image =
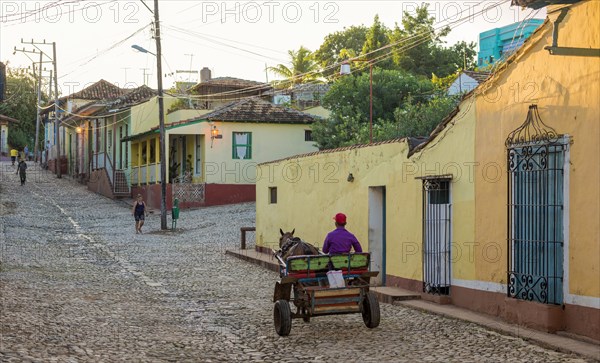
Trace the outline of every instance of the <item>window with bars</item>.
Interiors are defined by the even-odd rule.
[[[508,189],[509,209],[509,258],[508,295],[514,298],[550,304],[563,304],[563,250],[564,244],[563,215],[564,197],[563,193],[565,152],[567,143],[556,142],[536,143],[508,147],[509,185]]]
[[[312,132],[312,130],[305,130],[305,142],[306,140],[308,142],[313,141]]]
[[[450,258],[451,250],[451,213],[450,190],[451,180],[447,178],[427,178],[423,182],[423,291],[430,294],[449,295],[451,282],[451,262]]]

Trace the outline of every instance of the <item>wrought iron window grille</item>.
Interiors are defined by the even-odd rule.
[[[529,106],[529,108],[526,119],[523,124],[509,134],[505,142],[506,147],[521,145],[531,144],[550,143],[559,139],[561,135],[560,135],[551,127],[544,123],[539,114],[537,105],[533,104]]]
[[[508,223],[508,296],[519,299],[549,304],[561,304],[563,300],[563,269],[564,229],[563,222],[565,153],[569,142],[541,120],[536,105],[531,105],[525,122],[506,138],[508,173],[508,209],[507,213]]]

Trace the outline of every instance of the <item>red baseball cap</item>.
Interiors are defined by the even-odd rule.
[[[345,224],[346,222],[346,215],[342,213],[337,213],[334,218],[335,222],[339,224]]]

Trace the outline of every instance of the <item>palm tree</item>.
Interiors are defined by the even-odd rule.
[[[290,50],[288,52],[291,61],[290,62],[291,68],[281,63],[274,67],[268,67],[268,70],[286,79],[277,82],[277,86],[283,88],[320,79],[319,66],[314,60],[312,52],[305,47],[301,46],[298,51]]]

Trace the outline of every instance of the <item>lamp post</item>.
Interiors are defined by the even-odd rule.
[[[159,114],[159,130],[160,134],[159,139],[160,167],[161,193],[161,230],[167,230],[166,203],[166,188],[167,178],[166,174],[165,139],[164,108],[163,94],[162,75],[161,52],[161,41],[159,23],[159,13],[158,0],[154,0],[155,31],[156,49],[156,54],[153,53],[137,45],[133,45],[132,48],[144,53],[149,53],[155,55],[157,59],[158,102]]]
[[[355,59],[351,61],[358,62],[369,62],[370,86],[370,91],[369,98],[370,102],[369,131],[370,129],[369,136],[370,134],[369,143],[373,143],[373,62],[370,60],[362,60],[358,59],[358,60]],[[344,61],[340,68],[340,75],[346,75],[351,73],[350,64]]]

